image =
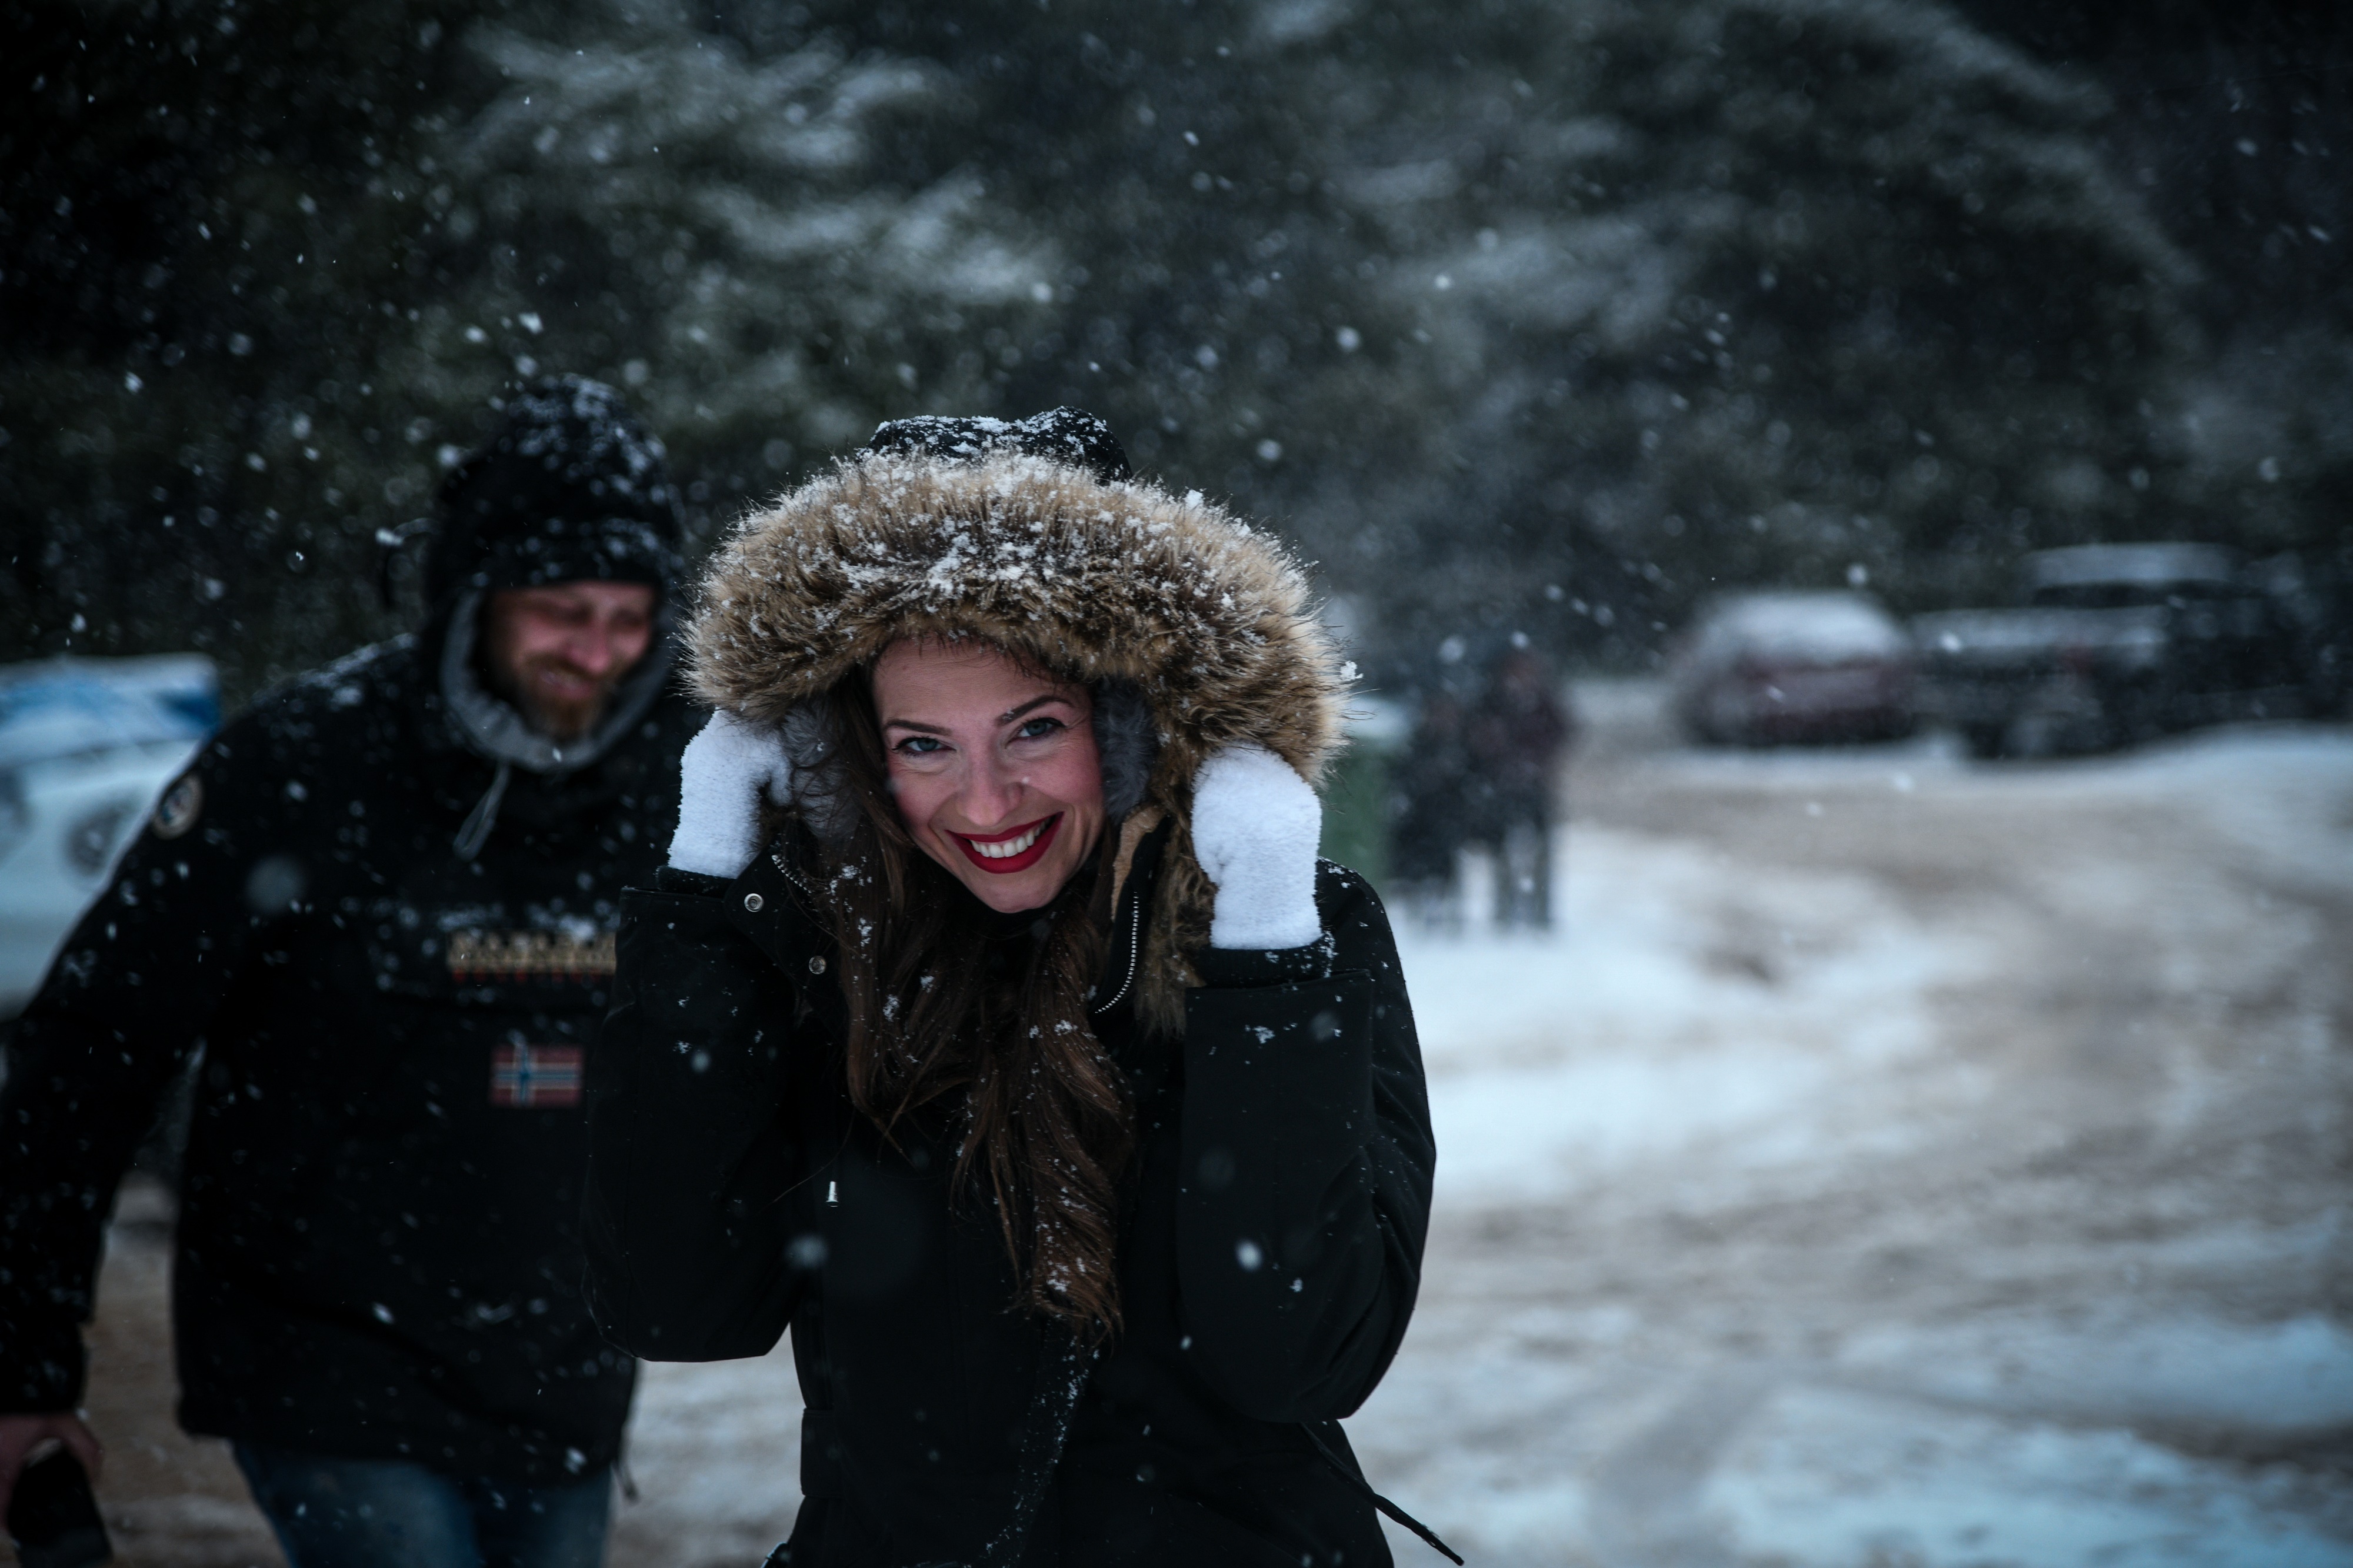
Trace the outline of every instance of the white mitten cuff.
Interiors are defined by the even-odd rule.
[[[1312,787],[1283,760],[1262,747],[1243,744],[1220,752],[1204,763],[1196,776],[1190,827],[1196,858],[1217,889],[1209,936],[1213,948],[1230,950],[1295,948],[1315,942],[1323,933],[1314,894],[1322,807]]]
[[[790,801],[792,770],[777,729],[750,722],[724,709],[714,711],[707,725],[686,746],[681,756],[681,799],[677,830],[669,851],[669,864],[675,868],[733,879],[743,872],[759,849],[760,795],[781,806]]]

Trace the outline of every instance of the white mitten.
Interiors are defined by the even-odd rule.
[[[722,708],[686,746],[681,756],[681,791],[677,831],[670,848],[669,864],[675,868],[730,879],[740,875],[759,849],[759,796],[764,791],[770,802],[781,806],[791,800],[792,768],[777,728],[752,723]]]
[[[1294,948],[1313,943],[1322,935],[1314,892],[1322,808],[1314,790],[1288,763],[1265,748],[1246,744],[1221,751],[1203,763],[1195,778],[1191,828],[1195,854],[1204,872],[1217,887],[1210,933],[1211,946],[1229,950]]]

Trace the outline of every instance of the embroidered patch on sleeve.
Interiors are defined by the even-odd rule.
[[[492,1054],[491,1102],[498,1106],[541,1109],[573,1107],[581,1103],[583,1076],[583,1048],[577,1046],[511,1044],[496,1047]]]

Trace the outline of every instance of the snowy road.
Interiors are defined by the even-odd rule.
[[[1408,952],[1440,1121],[1441,1208],[1422,1308],[1398,1368],[1353,1427],[1377,1481],[1489,1564],[2324,1564],[2353,1563],[2353,1362],[2344,1168],[2353,1041],[2353,739],[2341,731],[2209,735],[2129,758],[2027,769],[1969,768],[1926,746],[1830,755],[1689,755],[1603,746],[1578,769],[1564,888],[1567,930],[1551,942],[1416,942]]]
[[[1698,754],[1665,743],[1644,688],[1583,688],[1592,737],[1570,784],[1577,816],[1561,855],[1563,929],[1549,938],[1409,935],[1407,951],[1442,1145],[1439,1206],[1421,1311],[1393,1374],[1350,1427],[1376,1480],[1485,1568],[1806,1564],[1806,1568],[2353,1563],[2353,1255],[2344,1184],[2353,1067],[2353,732],[2309,728],[2213,733],[2127,757],[2031,767],[1971,767],[1928,744],[1841,753]],[[786,1356],[750,1363],[647,1369],[617,1564],[754,1564],[791,1519],[797,1415]],[[155,1232],[122,1226],[111,1258],[94,1404],[141,1444],[108,1493],[149,1564],[263,1562],[211,1458],[162,1429]],[[1399,1533],[1400,1563],[1440,1561]]]

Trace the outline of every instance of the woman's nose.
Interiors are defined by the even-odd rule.
[[[1007,825],[1004,820],[1017,808],[1024,793],[1027,782],[1000,758],[984,757],[972,765],[966,778],[963,804],[965,816],[976,826],[992,828]]]

